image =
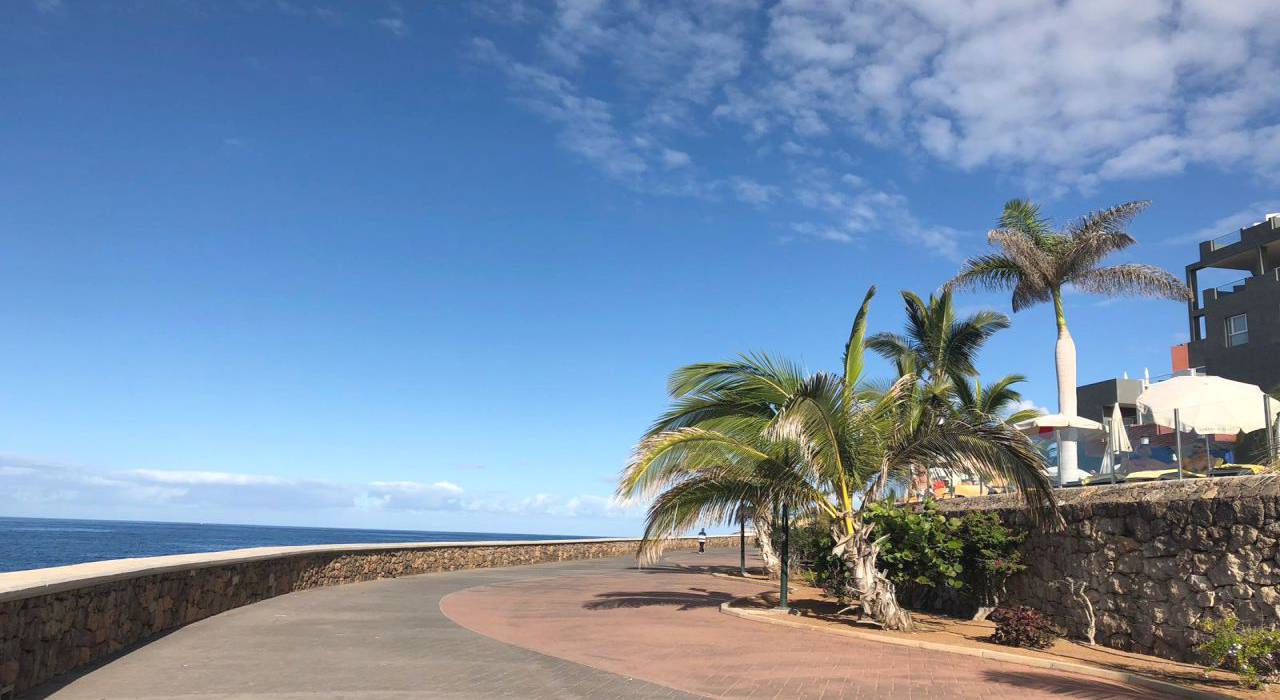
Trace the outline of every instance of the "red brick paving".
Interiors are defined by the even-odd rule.
[[[779,627],[732,617],[718,612],[720,602],[760,591],[760,585],[707,574],[706,568],[736,566],[736,555],[711,551],[702,557],[691,553],[671,554],[664,568],[560,575],[476,587],[452,593],[441,601],[441,610],[455,622],[476,632],[530,650],[704,696],[742,698],[865,698],[1015,700],[1063,697],[1092,700],[1116,698],[1162,698],[1161,694],[1070,673],[1032,668],[971,657],[835,637],[820,632]]]

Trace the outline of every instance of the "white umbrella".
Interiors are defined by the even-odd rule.
[[[1125,428],[1120,407],[1118,403],[1113,406],[1113,412],[1107,422],[1107,440],[1106,451],[1103,458],[1102,473],[1114,474],[1116,454],[1132,452],[1132,446]]]
[[[1052,430],[1058,443],[1059,462],[1063,451],[1063,443],[1067,441],[1076,442],[1079,432],[1100,432],[1103,424],[1086,418],[1061,414],[1046,414],[1015,423],[1014,428],[1025,433],[1039,433],[1041,429]],[[1056,479],[1059,486],[1066,482],[1074,482],[1078,477],[1075,468],[1063,469],[1062,463],[1056,467]]]
[[[1269,411],[1264,411],[1264,393],[1256,385],[1233,381],[1219,377],[1198,375],[1175,377],[1149,386],[1136,400],[1137,410],[1146,422],[1200,434],[1249,432],[1265,428],[1280,414],[1280,402],[1271,401]],[[1175,425],[1174,410],[1178,411],[1181,426]]]
[[[1125,428],[1120,407],[1118,403],[1113,406],[1112,414],[1108,422],[1108,452],[1113,453],[1123,453],[1132,451],[1132,446]]]
[[[1013,426],[1019,430],[1025,432],[1042,429],[1058,429],[1073,428],[1090,431],[1102,431],[1102,423],[1078,416],[1069,416],[1062,414],[1046,414],[1018,422]]]

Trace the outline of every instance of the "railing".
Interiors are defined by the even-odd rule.
[[[1241,241],[1241,232],[1238,230],[1213,239],[1209,242],[1211,250],[1217,250]]]
[[[1245,277],[1234,281],[1204,290],[1202,296],[1203,300],[1202,303],[1207,303],[1210,298],[1211,291],[1215,298],[1227,294],[1231,294],[1245,287],[1246,283],[1252,277]]]
[[[1164,381],[1181,376],[1203,376],[1207,374],[1204,366],[1199,366],[1162,374],[1151,377],[1146,380],[1148,385]]]

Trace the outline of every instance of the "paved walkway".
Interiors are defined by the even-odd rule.
[[[683,698],[700,696],[850,698],[1018,698],[1153,698],[1157,696],[1094,679],[948,654],[900,648],[737,619],[718,612],[719,602],[760,589],[757,584],[709,575],[708,570],[736,565],[736,553],[714,552],[701,557],[687,552],[670,556],[662,568],[637,571],[621,559],[427,575],[305,591],[268,600],[187,626],[61,685],[42,689],[35,697],[78,698],[434,698],[438,697]]]

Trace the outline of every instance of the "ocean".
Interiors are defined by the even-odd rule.
[[[23,570],[121,558],[208,552],[251,547],[324,544],[470,541],[475,540],[528,540],[583,539],[579,536],[353,529],[183,523],[22,518],[0,517],[0,572]]]

